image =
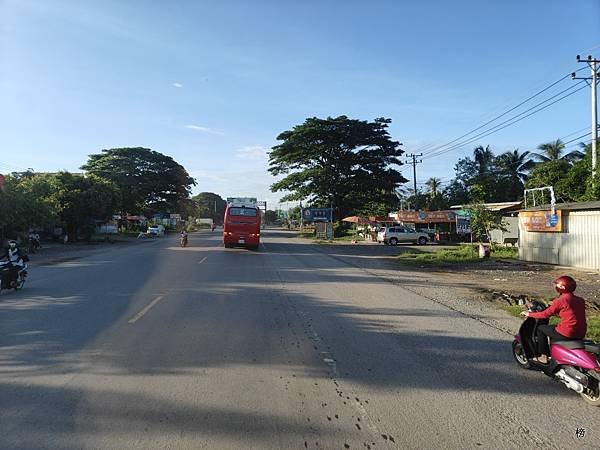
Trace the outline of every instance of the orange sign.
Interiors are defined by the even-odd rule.
[[[524,211],[519,213],[520,222],[525,230],[537,232],[562,232],[562,214],[561,210],[556,210],[554,214],[549,210],[543,211]]]

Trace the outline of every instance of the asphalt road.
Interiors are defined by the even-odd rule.
[[[489,326],[327,254],[328,247],[309,245],[284,232],[265,231],[260,251],[222,248],[218,231],[191,234],[188,248],[181,249],[175,236],[94,253],[85,258],[34,268],[24,291],[0,294],[0,449],[157,448],[255,449],[311,448],[552,448],[597,447],[600,443],[600,410],[586,405],[579,396],[540,374],[519,369],[511,358],[509,335]],[[584,437],[576,437],[577,429],[585,429]]]

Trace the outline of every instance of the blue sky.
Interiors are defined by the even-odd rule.
[[[145,146],[172,156],[198,180],[194,192],[211,191],[226,196],[255,196],[268,201],[271,208],[281,196],[268,191],[273,179],[267,172],[266,151],[276,143],[276,136],[309,118],[344,115],[368,121],[380,116],[392,118],[390,133],[409,152],[448,142],[514,105],[564,75],[584,66],[575,62],[575,54],[600,56],[600,4],[599,0],[557,1],[282,1],[60,1],[0,0],[0,173],[32,167],[37,171],[78,170],[90,154],[112,147]],[[553,106],[502,131],[418,165],[418,182],[434,176],[450,180],[457,159],[471,153],[476,144],[489,145],[497,152],[515,149],[531,150],[540,144],[590,126],[590,92],[587,88]],[[575,83],[570,79],[561,82],[548,96]],[[403,165],[403,173],[412,181],[412,168]]]

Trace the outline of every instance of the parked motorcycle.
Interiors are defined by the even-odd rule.
[[[7,261],[0,262],[0,291],[4,289],[13,289],[18,290],[22,288],[28,274],[28,266],[27,264],[28,258],[25,254],[22,258],[23,264],[17,264]]]
[[[600,344],[586,340],[568,340],[564,341],[550,340],[550,357],[547,364],[540,363],[532,359],[536,356],[537,340],[536,330],[539,325],[548,324],[549,319],[535,319],[528,316],[521,325],[518,334],[514,336],[512,347],[513,355],[517,363],[521,368],[541,371],[549,377],[561,382],[568,388],[573,390],[581,395],[584,401],[594,406],[600,406]],[[533,301],[529,309],[530,312],[538,312],[546,309],[547,305],[539,301]]]

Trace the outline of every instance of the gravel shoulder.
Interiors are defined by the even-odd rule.
[[[574,277],[578,283],[577,293],[585,298],[590,312],[600,313],[600,273],[514,260],[491,260],[468,264],[440,266],[424,265],[400,262],[396,257],[399,253],[409,250],[412,246],[385,247],[380,245],[367,243],[357,244],[337,243],[313,246],[318,250],[410,291],[428,298],[502,331],[512,335],[522,321],[505,311],[500,307],[516,304],[518,298],[538,298],[548,301],[556,296],[552,286],[552,280],[560,275],[568,274]],[[434,245],[425,250],[435,250]]]

